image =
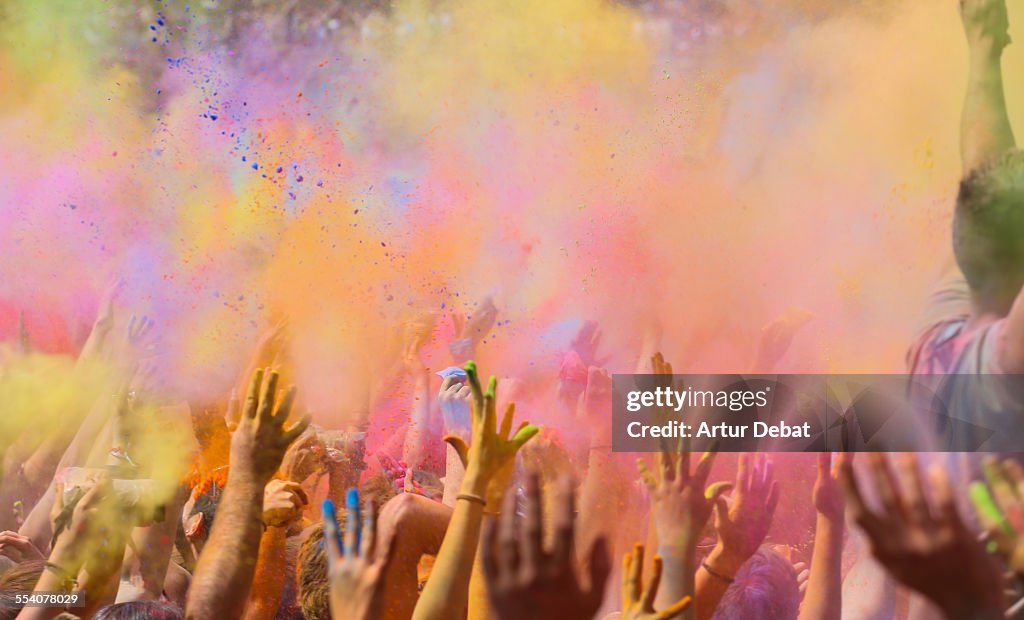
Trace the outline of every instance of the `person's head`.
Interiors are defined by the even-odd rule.
[[[953,225],[953,247],[958,266],[969,284],[973,301],[981,310],[1006,315],[1018,293],[1024,285],[1024,151],[1013,150],[980,166],[968,174],[960,183]]]
[[[108,605],[103,607],[93,616],[93,620],[183,620],[183,614],[179,608],[169,603],[157,601],[133,601]]]
[[[223,490],[223,485],[214,480],[206,482],[203,486],[194,488],[192,495],[183,507],[182,516],[182,526],[187,542],[191,545],[193,553],[197,558],[203,549],[211,531],[214,518]]]
[[[298,551],[297,566],[298,600],[305,620],[330,620],[329,589],[327,574],[327,560],[322,522],[310,527]]]
[[[735,581],[729,586],[713,616],[713,620],[742,620],[752,618],[767,620],[795,620],[798,616],[800,597],[796,573],[791,563],[777,552],[767,547],[761,547],[742,567],[735,577]]]
[[[17,593],[27,593],[32,592],[44,569],[46,563],[41,560],[29,560],[12,565],[0,573],[0,592],[5,596],[12,596]],[[19,609],[13,606],[0,605],[0,620],[12,620],[18,615]]]

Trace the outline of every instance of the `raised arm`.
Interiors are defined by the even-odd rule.
[[[838,469],[851,459],[848,453],[840,454],[833,466],[830,453],[820,453],[818,457],[816,482],[813,494],[813,499],[817,513],[814,543],[809,580],[805,597],[800,610],[799,620],[840,620],[842,608],[842,583],[841,566],[844,528],[844,502],[839,488]]]
[[[487,394],[482,391],[474,362],[465,365],[473,395],[471,443],[468,447],[461,438],[450,436],[444,437],[456,450],[466,465],[466,470],[450,523],[430,578],[414,611],[413,620],[439,620],[462,616],[467,605],[470,577],[479,540],[484,507],[487,503],[489,485],[499,472],[512,463],[519,448],[538,432],[538,427],[523,423],[514,434],[511,427],[514,411],[514,405],[508,405],[499,430],[496,419],[496,381],[492,376]]]
[[[703,563],[696,576],[696,600],[698,620],[711,619],[722,597],[742,565],[756,552],[767,535],[779,497],[778,484],[773,480],[772,465],[763,454],[751,455],[743,452],[739,458],[736,480],[730,503],[723,497],[718,498],[715,505],[715,525],[718,535],[718,543]]]
[[[228,479],[209,540],[199,559],[186,606],[186,618],[240,618],[252,584],[263,526],[262,509],[264,488],[280,465],[289,444],[297,438],[310,423],[307,417],[289,429],[284,429],[295,395],[294,387],[288,391],[279,406],[275,407],[278,379],[277,373],[271,372],[264,388],[262,371],[257,371],[251,382],[243,413],[232,439]]]
[[[244,620],[271,620],[275,617],[282,598],[286,576],[285,551],[288,527],[302,516],[302,508],[308,504],[308,499],[300,484],[296,482],[274,479],[269,482],[264,491],[262,520],[266,527],[261,536],[251,596],[245,611]]]
[[[574,566],[573,545],[575,520],[572,482],[568,479],[559,480],[555,493],[551,519],[552,543],[545,549],[544,524],[540,484],[535,474],[527,480],[525,491],[525,516],[521,519],[516,513],[514,495],[508,495],[500,518],[488,521],[481,546],[483,571],[488,585],[486,589],[496,617],[500,620],[517,620],[523,618],[538,620],[563,620],[571,618],[593,618],[601,605],[606,582],[611,570],[607,544],[603,539],[589,550],[591,569],[586,580]]]
[[[732,483],[716,483],[704,490],[714,462],[714,452],[706,452],[691,474],[689,452],[659,452],[657,470],[652,473],[639,461],[642,476],[650,492],[652,517],[660,557],[663,563],[662,583],[655,601],[658,607],[665,608],[686,597],[693,598],[695,589],[697,542],[720,495],[732,487]],[[693,613],[687,613],[685,617],[692,617]]]
[[[989,555],[960,517],[952,485],[944,470],[937,468],[931,470],[927,493],[919,470],[916,455],[902,454],[894,471],[886,456],[880,453],[867,454],[869,480],[880,499],[877,509],[869,508],[861,489],[861,482],[847,463],[841,468],[841,478],[852,519],[865,533],[871,542],[872,553],[897,581],[925,596],[941,611],[947,620],[993,620],[1003,617],[1004,604],[1000,567],[993,556]]]
[[[969,49],[969,68],[967,89],[961,120],[961,155],[964,175],[992,157],[1015,147],[1015,140],[1008,116],[1003,87],[1001,59],[1003,50],[1009,43],[1007,10],[1005,0],[960,0],[961,15]]]

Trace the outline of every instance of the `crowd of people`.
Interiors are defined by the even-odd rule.
[[[415,328],[396,371],[373,389],[414,386],[415,401],[398,439],[367,449],[374,413],[350,428],[325,430],[299,411],[296,387],[286,387],[288,330],[276,326],[256,347],[238,387],[217,402],[170,403],[145,361],[155,324],[119,309],[113,288],[76,359],[78,369],[100,360],[114,391],[94,393],[55,429],[30,425],[4,441],[0,504],[0,616],[7,618],[175,619],[286,618],[363,620],[548,619],[620,618],[624,620],[735,619],[943,618],[961,620],[1015,617],[1024,607],[1024,468],[1013,456],[991,456],[951,468],[952,459],[910,454],[819,453],[808,520],[814,523],[805,546],[776,544],[769,536],[781,497],[776,463],[766,454],[742,453],[725,481],[713,476],[717,453],[691,454],[682,443],[645,458],[612,452],[611,378],[598,354],[600,329],[588,322],[567,348],[556,391],[530,397],[571,415],[586,431],[581,438],[517,419],[515,406],[470,360],[494,324],[497,308],[485,302],[449,345],[453,365],[435,376],[416,360],[420,346],[434,336],[429,325]],[[964,171],[954,219],[955,279],[939,290],[929,320],[910,352],[911,373],[949,374],[947,401],[961,415],[997,429],[1022,412],[1013,394],[992,394],[985,375],[1020,374],[1024,365],[1024,207],[1024,157],[1016,149],[1003,95],[1000,55],[1009,42],[1005,0],[961,0],[961,11],[970,52],[970,73],[961,129]],[[10,379],[29,367],[11,362],[31,356],[31,340],[23,331],[0,363],[0,395],[11,401],[24,383]],[[766,329],[755,363],[763,373],[784,354],[799,320]],[[175,440],[178,419],[187,420],[188,473],[167,479],[159,449]],[[637,368],[660,376],[674,373],[663,354],[641,351]]]

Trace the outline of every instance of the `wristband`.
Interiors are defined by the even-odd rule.
[[[485,499],[477,495],[466,493],[460,493],[456,496],[456,500],[463,500],[468,501],[472,503],[476,503],[483,507],[486,507],[487,503]]]
[[[727,583],[734,583],[735,579],[726,576],[716,571],[709,566],[705,559],[701,565],[707,573],[713,577],[723,581]]]
[[[61,579],[61,583],[62,587],[70,590],[78,586],[77,579],[64,569],[58,565],[47,561],[44,565],[44,568],[52,572]]]

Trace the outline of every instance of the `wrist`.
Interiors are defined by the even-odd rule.
[[[1000,37],[988,34],[980,34],[969,37],[969,55],[972,62],[981,62],[987,65],[993,62],[998,62],[1001,58],[1002,53],[1008,43],[1008,38],[1005,34]]]
[[[55,567],[54,574],[62,573],[73,576],[77,576],[78,571],[84,563],[84,559],[79,552],[72,537],[69,533],[65,532],[63,536],[59,538],[53,547],[49,556],[46,561],[46,565],[50,567]]]
[[[845,525],[845,521],[843,513],[831,514],[819,511],[817,514],[816,527],[819,529],[826,529],[842,531]]]
[[[744,557],[737,553],[727,550],[720,542],[713,550],[705,560],[705,563],[717,573],[733,579],[748,558]]]
[[[958,597],[958,600],[938,600],[934,601],[948,618],[954,618],[966,620],[995,620],[1004,618],[1004,606],[1001,596],[996,600],[987,601],[974,599],[970,597]]]
[[[490,477],[485,475],[476,468],[470,465],[464,473],[460,487],[460,493],[472,494],[483,497],[487,497],[487,493]]]
[[[672,530],[665,528],[656,529],[659,553],[666,555],[670,553],[677,557],[690,553],[696,553],[696,541],[695,537],[691,536],[687,530]]]
[[[226,488],[234,487],[237,491],[250,491],[257,489],[262,497],[263,491],[272,476],[263,477],[252,471],[238,467],[230,467],[228,472]]]

